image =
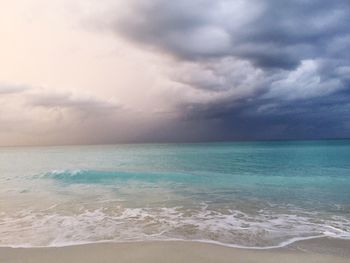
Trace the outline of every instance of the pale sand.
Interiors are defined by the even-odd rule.
[[[258,263],[299,263],[303,262],[308,263],[350,263],[350,241],[342,241],[327,239],[320,239],[294,243],[293,245],[286,248],[267,250],[255,250],[231,248],[217,245],[194,242],[169,241],[165,242],[144,242],[112,244],[114,243],[81,245],[57,248],[0,248],[0,263],[59,263],[124,263],[175,263],[188,262],[192,263],[227,262]]]

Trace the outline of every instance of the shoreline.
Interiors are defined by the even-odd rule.
[[[292,244],[282,248],[264,249],[265,250],[253,249],[234,248],[215,244],[191,241],[155,241],[108,243],[97,243],[81,245],[74,245],[63,247],[29,248],[0,248],[0,262],[13,263],[41,263],[48,262],[52,263],[65,262],[89,263],[112,262],[142,262],[146,263],[157,262],[167,263],[178,262],[231,262],[236,260],[255,263],[282,262],[292,263],[301,262],[322,262],[326,263],[337,262],[341,263],[349,262],[350,256],[350,240],[327,238],[319,238],[301,241],[298,241]]]
[[[327,235],[319,235],[315,236],[303,237],[296,238],[292,238],[288,240],[284,241],[277,245],[272,246],[260,247],[251,247],[233,244],[225,243],[218,241],[211,240],[189,239],[188,240],[184,239],[166,239],[142,240],[122,241],[108,240],[79,242],[73,243],[75,242],[63,244],[56,244],[44,246],[24,245],[15,245],[1,246],[0,244],[0,249],[3,248],[26,249],[37,248],[35,249],[42,248],[61,248],[79,246],[89,245],[104,244],[129,244],[136,243],[169,242],[200,243],[207,244],[216,245],[229,248],[241,249],[252,250],[266,250],[279,249],[287,247],[299,242],[310,240],[327,238],[339,240],[350,240],[348,239],[326,236]]]

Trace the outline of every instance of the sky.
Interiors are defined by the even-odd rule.
[[[350,2],[346,0],[179,0],[175,1],[161,0],[1,0],[0,17],[0,146],[23,145],[104,144],[112,143],[187,142],[241,140],[350,138]]]

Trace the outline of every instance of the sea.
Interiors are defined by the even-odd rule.
[[[318,141],[221,142],[217,143],[169,144],[138,144],[38,147],[0,147],[0,247],[52,247],[91,243],[182,240],[213,243],[234,247],[265,249],[285,246],[296,241],[321,237],[330,237],[350,240],[350,140],[326,140]]]

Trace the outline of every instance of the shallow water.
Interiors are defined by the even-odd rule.
[[[271,247],[283,245],[295,240],[318,236],[329,236],[350,239],[350,140],[336,141],[262,142],[194,144],[154,144],[132,145],[0,148],[0,246],[54,246],[105,241],[168,240],[177,239],[211,241],[228,245],[248,247]]]

